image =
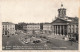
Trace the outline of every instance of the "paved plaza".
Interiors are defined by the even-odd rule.
[[[19,33],[16,35],[11,35],[10,37],[6,36],[3,36],[3,40],[2,38],[3,44],[2,43],[3,47],[3,50],[7,49],[5,50],[9,49],[7,50],[14,49],[18,49],[16,50],[20,49],[24,50],[22,49],[33,50],[78,50],[78,43],[77,42],[73,42],[61,40],[53,38],[49,38],[51,37],[45,39],[49,40],[49,42],[39,43],[35,44],[27,43],[29,44],[24,44],[20,39],[20,38],[25,36],[25,34],[20,32],[21,33]],[[17,46],[17,47],[16,48],[16,46]]]

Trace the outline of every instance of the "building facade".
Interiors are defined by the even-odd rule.
[[[43,23],[43,30],[51,31],[51,23]]]
[[[66,10],[67,9],[63,8],[63,4],[61,4],[61,8],[59,9],[58,10],[58,17],[56,17],[56,18],[52,23],[52,32],[56,35],[62,35],[66,36],[71,37],[71,34],[78,33],[78,18],[76,17],[70,17],[66,16]]]
[[[28,23],[30,24],[26,24],[24,27],[23,25],[23,29],[28,30],[40,30],[40,24]]]
[[[43,23],[43,33],[45,33],[50,34],[52,30],[51,29],[51,23]]]
[[[11,35],[15,34],[15,24],[14,24],[10,22],[2,22],[2,28],[3,26],[2,33],[4,35]]]
[[[78,18],[76,17],[72,19],[71,17],[72,21],[72,22],[68,24],[67,30],[68,34],[69,38],[70,37],[74,36],[74,34],[80,34],[78,32],[79,28],[78,30],[79,26],[78,28]]]
[[[25,24],[27,25],[23,26],[23,29],[27,31],[28,33],[28,30],[31,34],[30,30],[31,31],[39,32],[40,34],[40,32],[45,33],[50,33],[52,31],[51,28],[51,23],[40,23],[42,24],[37,23],[33,24],[29,23],[30,24]]]
[[[26,32],[30,34],[35,33],[39,33],[40,31],[40,24],[38,23],[33,24],[35,23],[30,23],[25,25],[24,24],[23,28]]]

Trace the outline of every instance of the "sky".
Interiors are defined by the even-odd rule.
[[[36,23],[47,22],[51,22],[56,18],[54,17],[58,15],[58,11],[57,11],[61,6],[61,2],[63,5],[63,7],[67,9],[66,14],[67,12],[67,16],[72,17],[79,17],[78,12],[79,14],[79,6],[80,8],[79,2],[80,4],[79,0],[0,0],[0,19],[1,17],[0,21],[3,22],[10,22],[17,23],[21,22],[30,23]]]

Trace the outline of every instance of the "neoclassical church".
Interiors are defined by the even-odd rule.
[[[54,17],[57,18],[53,21],[52,22],[52,32],[56,35],[66,35],[64,36],[68,35],[68,37],[74,36],[73,35],[74,33],[78,33],[78,18],[76,17],[70,17],[66,16],[66,10],[63,6],[63,4],[61,4],[61,8],[58,9],[58,17]]]

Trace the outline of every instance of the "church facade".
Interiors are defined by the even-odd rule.
[[[66,10],[67,9],[63,8],[63,4],[61,4],[61,7],[62,8],[58,9],[58,17],[54,17],[56,18],[52,23],[52,31],[54,34],[55,35],[62,35],[70,37],[73,37],[73,34],[78,33],[78,18],[76,17],[70,17],[66,16]]]

